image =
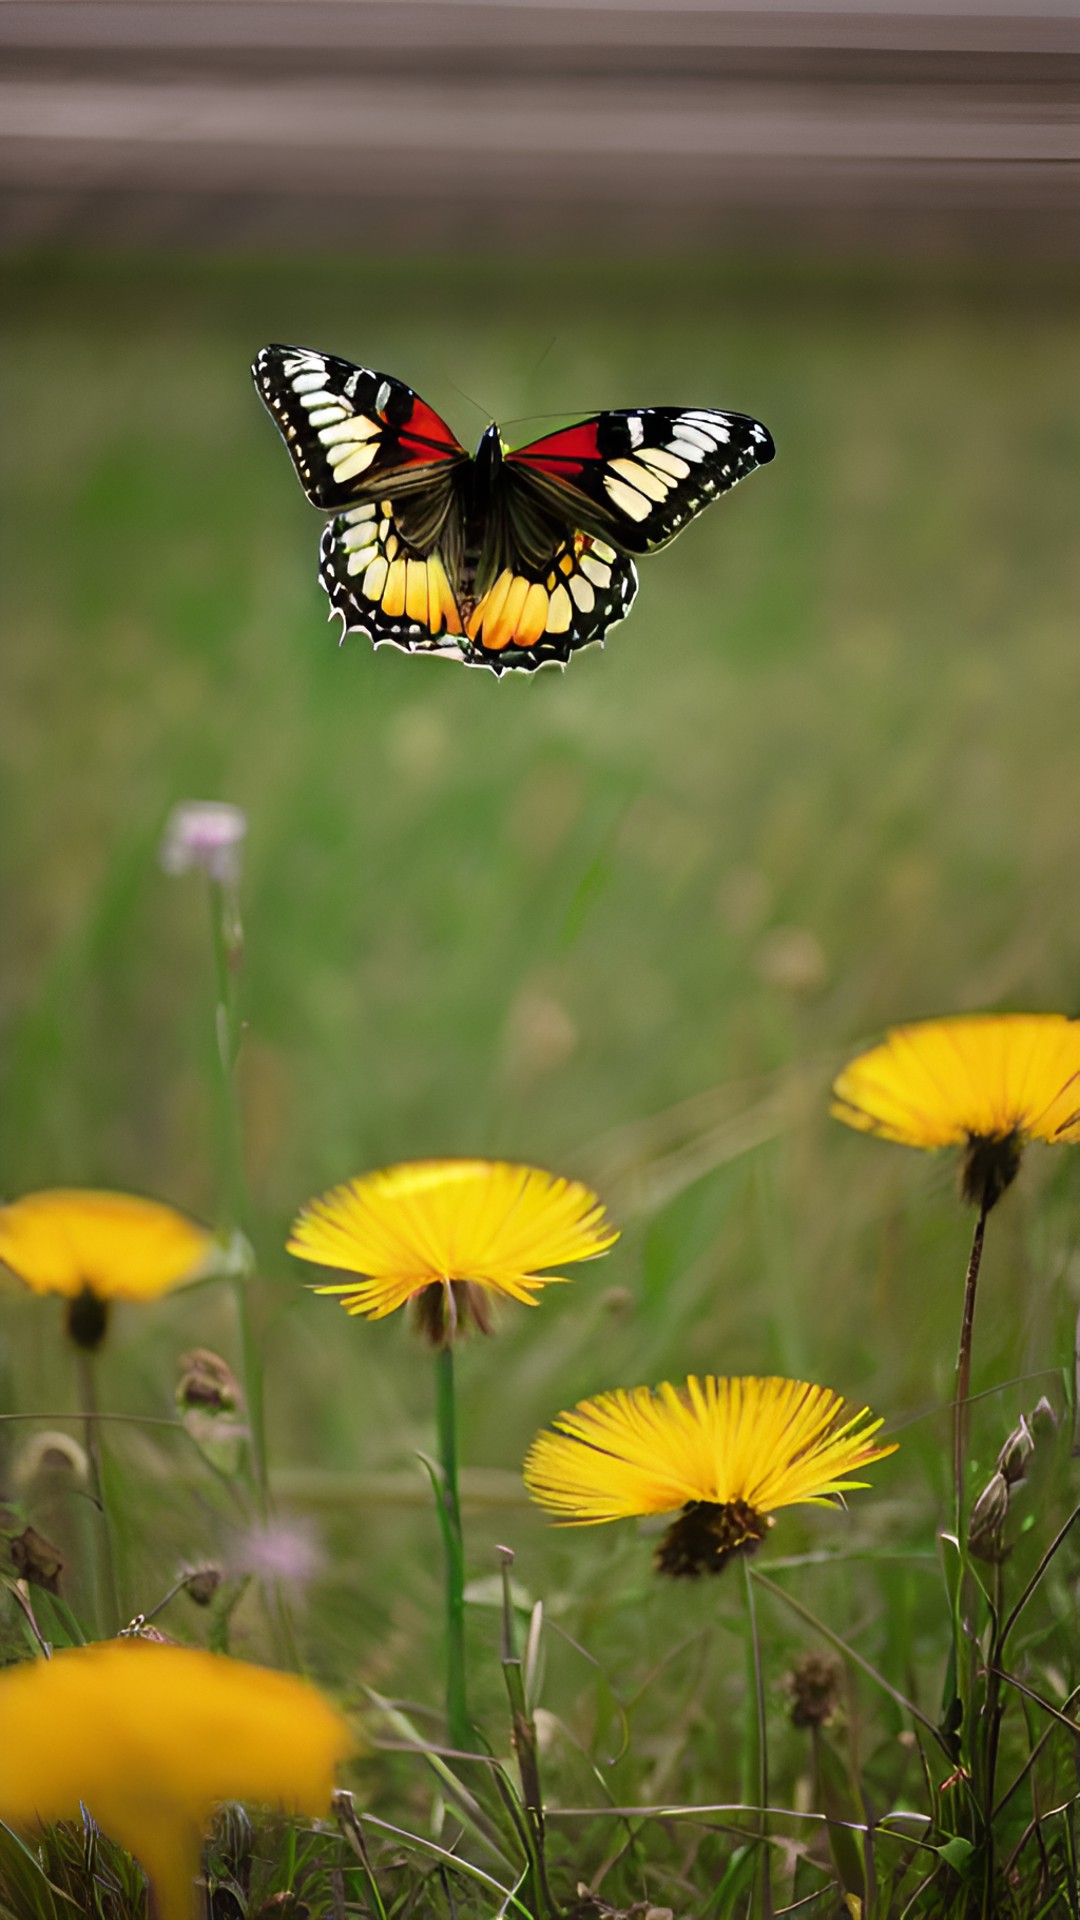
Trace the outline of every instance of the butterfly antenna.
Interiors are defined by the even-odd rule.
[[[535,364],[530,377],[531,381],[535,381],[558,339],[558,334],[553,334],[546,347]]]
[[[456,394],[480,413],[486,423],[490,422],[494,417],[491,411],[475,400],[472,395],[462,388],[456,382],[444,369],[443,377]]]

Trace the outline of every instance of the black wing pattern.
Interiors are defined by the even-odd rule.
[[[563,514],[635,554],[648,554],[667,544],[706,506],[774,456],[774,444],[763,424],[747,415],[703,409],[648,408],[606,412],[507,454],[506,465],[516,482],[557,505]]]
[[[599,537],[579,529],[568,529],[539,560],[515,551],[485,594],[475,603],[465,618],[465,633],[472,650],[466,657],[499,673],[509,667],[529,671],[550,662],[567,663],[575,650],[602,640],[609,628],[627,615],[637,592],[638,580],[634,562]]]
[[[392,492],[395,499],[407,494],[429,496],[433,539],[452,499],[454,473],[469,457],[443,420],[402,381],[316,350],[274,345],[260,351],[252,369],[257,388],[283,436],[308,499],[323,511],[337,511],[359,499],[370,499]]]
[[[403,505],[389,498],[357,504],[336,516],[324,531],[320,551],[320,579],[334,612],[342,619],[342,636],[353,631],[364,633],[375,646],[389,642],[407,651],[435,651],[459,659],[471,660],[472,648],[465,635],[453,578],[453,570],[439,544],[427,547],[417,540],[410,521],[411,500]]]

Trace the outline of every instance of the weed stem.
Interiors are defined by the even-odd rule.
[[[953,1412],[953,1457],[956,1533],[958,1541],[963,1542],[963,1487],[968,1418],[972,1341],[976,1293],[989,1203],[985,1196],[980,1205],[967,1267],[956,1373]]]
[[[98,1630],[103,1638],[117,1632],[122,1621],[113,1530],[106,1489],[106,1475],[98,1416],[94,1355],[87,1349],[76,1347],[75,1351],[80,1409],[84,1420],[85,1448],[89,1467],[91,1492],[101,1522],[96,1534]]]
[[[761,1920],[773,1920],[774,1910],[771,1877],[771,1859],[768,1838],[768,1798],[769,1792],[767,1739],[763,1674],[755,1605],[754,1578],[747,1557],[743,1556],[742,1562],[753,1670],[753,1724],[757,1770],[757,1792],[761,1849]]]
[[[461,1751],[470,1750],[474,1740],[467,1709],[464,1621],[464,1553],[458,1484],[457,1435],[453,1346],[448,1343],[436,1352],[436,1408],[438,1451],[442,1475],[439,1510],[445,1557],[445,1598],[447,1643],[446,1700],[450,1745]]]

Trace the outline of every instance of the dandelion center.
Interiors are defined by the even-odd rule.
[[[698,1578],[703,1572],[718,1573],[734,1558],[754,1554],[774,1522],[773,1517],[761,1513],[743,1499],[726,1503],[690,1502],[667,1530],[656,1553],[655,1562],[658,1571],[676,1577]]]

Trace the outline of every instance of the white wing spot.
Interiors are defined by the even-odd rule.
[[[666,449],[646,448],[639,457],[642,461],[655,471],[678,481],[686,479],[690,471],[690,465],[684,460]]]
[[[661,476],[637,460],[626,458],[616,458],[610,463],[613,470],[621,475],[626,482],[653,501],[662,502],[671,489],[671,480]]]
[[[623,480],[606,473],[604,479],[604,486],[614,504],[632,520],[641,521],[648,517],[651,510],[651,502],[642,494]]]
[[[380,385],[377,392],[375,401],[376,411],[381,412],[387,405],[390,399],[392,390],[389,382],[384,380]]]

